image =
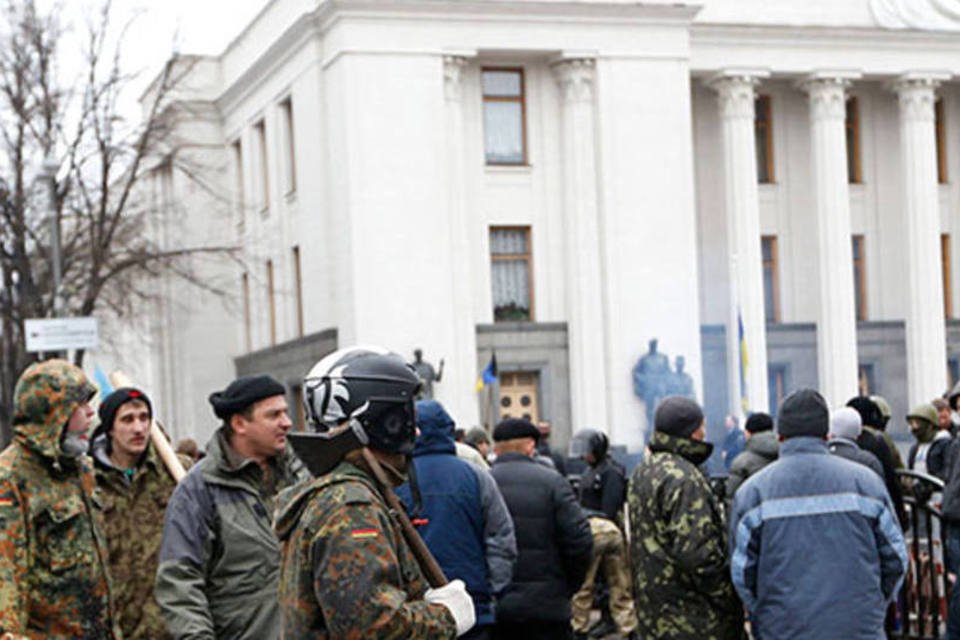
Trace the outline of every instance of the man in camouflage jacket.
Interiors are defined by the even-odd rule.
[[[474,621],[474,605],[462,581],[456,580],[441,588],[429,589],[423,574],[360,450],[351,445],[343,455],[334,455],[329,464],[316,462],[325,452],[338,448],[323,432],[290,435],[291,443],[317,478],[282,495],[275,526],[283,548],[279,592],[282,619],[282,639],[347,640],[400,640],[413,639],[450,640],[472,628]],[[376,348],[349,348],[332,353],[315,365],[304,381],[310,424],[325,430],[341,428],[341,435],[362,434],[356,441],[367,444],[396,487],[403,483],[415,440],[414,398],[421,383],[410,366],[397,356]]]
[[[725,530],[721,506],[698,467],[712,453],[712,445],[704,442],[704,420],[700,406],[688,399],[675,396],[664,399],[656,411],[654,432],[649,447],[650,453],[633,474],[627,495],[631,529],[631,549],[639,636],[643,638],[679,640],[734,640],[744,637],[742,608],[730,580]]]
[[[149,435],[152,416],[152,406],[148,397],[138,389],[120,388],[104,399],[99,408],[100,423],[91,446],[100,501],[103,507],[106,537],[108,542],[110,571],[114,582],[116,607],[124,640],[161,640],[168,637],[160,609],[153,595],[153,583],[157,571],[165,508],[176,483],[151,444]],[[181,463],[189,468],[189,460],[181,455]]]
[[[86,448],[86,432],[94,411],[88,403],[96,391],[80,369],[63,360],[50,360],[30,366],[22,375],[15,388],[14,440],[0,455],[0,636],[6,640],[44,637],[114,639],[121,637],[112,608],[110,584],[106,565],[107,551],[93,497],[95,482],[90,459],[82,455]]]

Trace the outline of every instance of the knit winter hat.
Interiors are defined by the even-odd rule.
[[[755,412],[749,416],[745,424],[745,430],[751,434],[765,431],[769,431],[773,429],[773,419],[769,414],[762,412]]]
[[[700,426],[703,422],[704,416],[701,407],[694,401],[682,396],[669,396],[661,401],[656,410],[655,417],[655,430],[678,437],[689,438]]]
[[[844,407],[831,412],[830,437],[837,437],[855,441],[860,435],[862,431],[862,420],[860,415],[855,409],[848,407]]]
[[[146,404],[149,413],[152,418],[152,405],[150,400],[146,394],[138,389],[130,387],[126,387],[117,389],[107,396],[101,403],[98,409],[100,423],[97,432],[110,433],[117,412],[122,405],[132,401],[140,401]]]
[[[801,436],[824,437],[828,434],[830,417],[828,408],[824,398],[814,389],[801,389],[789,395],[781,405],[778,417],[777,426],[777,433],[784,438],[789,438]]]
[[[215,415],[222,420],[229,420],[232,415],[241,413],[256,402],[263,399],[279,395],[284,395],[286,390],[282,384],[269,375],[240,377],[229,384],[225,390],[212,393],[209,397],[209,401],[213,408]]]

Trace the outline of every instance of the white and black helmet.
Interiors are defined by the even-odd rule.
[[[314,431],[324,432],[351,419],[357,420],[369,438],[371,446],[380,450],[407,454],[413,451],[416,435],[414,400],[422,382],[411,367],[399,355],[377,346],[356,346],[338,350],[321,359],[304,378],[304,399],[307,417]]]

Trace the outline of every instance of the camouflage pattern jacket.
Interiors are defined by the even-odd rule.
[[[634,471],[628,491],[628,503],[631,531],[631,552],[639,637],[678,640],[732,640],[744,637],[742,607],[735,593],[729,574],[725,527],[721,505],[697,466],[709,457],[713,445],[669,435],[656,431],[649,445],[651,453]]]
[[[341,462],[333,471],[282,496],[277,516],[276,529],[282,545],[280,600],[283,622],[282,637],[287,639],[388,640],[425,639],[438,640],[456,638],[456,623],[445,606],[422,601],[427,585],[418,565],[383,499],[366,473],[349,462]]]
[[[176,484],[152,446],[148,447],[141,463],[130,476],[113,465],[107,453],[107,434],[102,434],[94,441],[92,449],[97,483],[97,496],[103,506],[104,530],[108,543],[110,572],[113,579],[115,603],[124,640],[161,640],[168,637],[159,607],[153,595],[153,584],[157,569],[163,526],[164,511]],[[181,462],[189,469],[189,460],[181,456]]]
[[[59,439],[74,410],[95,392],[79,369],[62,360],[50,360],[30,366],[20,379],[15,390],[14,440],[0,455],[0,638],[9,639],[48,637],[109,639],[122,637],[113,617],[107,564],[107,546],[101,531],[100,514],[93,500],[95,482],[91,459],[64,457]]]

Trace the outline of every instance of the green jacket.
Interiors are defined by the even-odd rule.
[[[151,444],[147,449],[140,464],[131,476],[113,465],[107,453],[107,434],[102,434],[94,441],[92,449],[97,483],[97,496],[103,507],[104,528],[109,550],[109,566],[115,589],[115,603],[124,640],[162,640],[169,637],[153,593],[153,583],[157,571],[165,508],[176,484]]]
[[[698,466],[710,456],[712,445],[655,431],[649,446],[652,453],[634,470],[628,493],[628,503],[631,531],[631,553],[639,634],[642,638],[680,640],[732,640],[744,637],[742,607],[732,585],[727,555],[726,530],[721,506]]]
[[[270,477],[265,479],[261,467],[252,460],[243,460],[231,449],[221,427],[208,446],[206,455],[177,486],[167,507],[155,591],[169,633],[176,639],[195,639],[268,640],[279,637],[280,613],[277,601],[277,584],[280,560],[279,545],[272,528],[273,505],[277,492],[309,477],[301,462],[290,452],[270,462]]]
[[[282,495],[276,526],[284,549],[279,590],[283,622],[283,637],[289,639],[310,638],[316,640],[401,640],[412,639],[451,640],[457,636],[454,618],[443,605],[426,603],[423,599],[427,584],[415,559],[386,503],[366,473],[349,462],[341,462],[332,472]]]
[[[14,440],[0,455],[0,636],[7,638],[121,638],[113,611],[107,565],[107,546],[101,530],[100,512],[93,498],[95,483],[91,459],[64,457],[59,441],[73,411],[96,392],[80,369],[62,360],[50,360],[30,366],[19,379],[15,392]]]

